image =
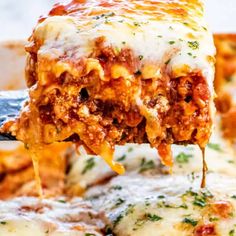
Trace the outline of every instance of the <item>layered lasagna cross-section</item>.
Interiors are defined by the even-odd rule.
[[[205,147],[211,133],[213,105],[213,97],[214,57],[215,51],[212,36],[209,32],[204,20],[204,8],[201,0],[146,0],[138,1],[113,0],[109,1],[75,0],[68,4],[56,4],[47,17],[41,18],[35,28],[26,48],[29,54],[26,70],[27,78],[27,84],[30,90],[30,98],[18,120],[7,125],[8,130],[29,146],[44,144],[60,141],[70,138],[85,146],[90,152],[101,155],[113,169],[119,173],[124,171],[122,166],[112,161],[112,156],[115,144],[134,143],[150,143],[152,147],[157,148],[164,165],[172,166],[170,144],[177,143],[192,143],[197,144],[201,147]]]

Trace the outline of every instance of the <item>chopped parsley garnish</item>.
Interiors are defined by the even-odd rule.
[[[106,18],[116,15],[114,14],[116,13],[112,12],[107,14],[102,14],[98,16],[93,17],[93,19],[97,20],[103,18],[108,19]]]
[[[123,155],[119,158],[117,159],[118,163],[120,161],[124,161],[126,157],[125,153],[124,155]]]
[[[124,203],[126,201],[124,199],[118,198],[116,201],[115,206],[118,206]]]
[[[190,53],[186,53],[190,56],[193,56],[193,54],[189,52]]]
[[[136,25],[137,27],[140,26],[140,23],[136,22],[133,23],[135,27]]]
[[[85,236],[97,236],[95,234],[91,233],[85,233]]]
[[[117,190],[121,190],[122,188],[122,186],[118,185],[114,185],[116,186],[112,186],[112,189]]]
[[[133,150],[132,146],[131,148],[130,146],[127,151],[128,152],[132,152]]]
[[[86,164],[82,172],[82,175],[87,173],[87,172],[95,167],[95,160],[93,157],[89,159],[86,161]]]
[[[214,222],[219,220],[219,218],[215,217],[210,217],[209,220],[210,222]]]
[[[120,222],[123,218],[123,217],[128,215],[129,214],[133,213],[134,211],[134,209],[135,205],[131,204],[129,204],[125,211],[121,212],[116,218],[113,222],[113,226],[114,225],[113,227],[116,227],[116,225],[120,223]]]
[[[188,224],[193,225],[191,226],[196,226],[198,223],[199,222],[191,218],[184,218],[182,222]]]
[[[163,219],[163,218],[157,215],[153,214],[147,214],[146,216],[149,221],[155,222]]]
[[[180,205],[179,208],[188,209],[188,207],[186,203],[184,203]]]
[[[163,195],[159,195],[158,198],[160,199],[164,199],[166,197]]]
[[[143,59],[143,55],[139,55],[139,60],[142,60]]]
[[[195,205],[201,207],[205,207],[207,205],[206,200],[207,199],[203,196],[196,195],[198,196],[195,196],[193,203]]]
[[[193,50],[199,49],[199,42],[197,41],[188,41],[188,46]]]
[[[153,160],[146,161],[146,160],[147,159],[143,158],[141,163],[139,172],[141,173],[148,170],[153,169],[155,168],[155,164]]]
[[[8,223],[4,221],[0,221],[0,224],[5,225]]]
[[[235,234],[235,230],[233,228],[231,231],[230,229],[229,236],[234,236]]]
[[[173,30],[173,27],[171,26],[168,27],[170,28],[168,29]]]
[[[136,226],[133,230],[137,230],[138,229],[137,227],[139,227],[143,226],[146,222],[150,221],[152,222],[156,222],[162,220],[163,218],[159,216],[154,214],[146,213],[146,214],[142,216],[136,220],[135,225]]]
[[[160,38],[164,37],[161,35],[156,36],[159,38]]]
[[[193,156],[192,154],[187,154],[183,152],[179,153],[176,157],[176,160],[177,162],[182,164],[183,163],[188,163],[190,158],[194,157]]]
[[[119,214],[113,222],[114,226],[114,227],[118,224],[119,224],[122,219],[123,219],[124,215],[122,214],[123,213]]]
[[[236,199],[236,195],[232,195],[231,198]]]
[[[203,190],[199,193],[192,191],[191,187],[183,196],[183,197],[188,195],[194,197],[193,201],[193,205],[198,206],[203,208],[203,207],[207,206],[208,198],[212,198],[214,197],[213,195],[209,190],[205,189]]]
[[[58,202],[62,203],[66,203],[66,201],[64,200],[58,200]]]
[[[207,146],[208,147],[211,149],[215,150],[216,151],[222,152],[222,150],[219,144],[213,143],[208,143]]]
[[[124,41],[121,43],[124,45],[127,43]]]
[[[175,41],[169,41],[168,43],[171,45],[175,44]]]
[[[129,214],[134,212],[134,209],[135,205],[133,204],[129,204],[127,209],[126,210],[125,215],[127,216]]]
[[[203,207],[205,207],[207,204],[205,199],[201,197],[197,196],[196,196],[193,202],[193,205]]]

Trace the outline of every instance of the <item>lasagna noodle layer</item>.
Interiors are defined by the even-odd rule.
[[[123,144],[128,142],[143,143],[147,142],[157,148],[164,164],[168,166],[172,165],[170,143],[192,143],[197,144],[201,147],[205,147],[211,133],[213,88],[212,83],[214,72],[214,47],[212,37],[205,24],[203,14],[203,7],[201,1],[180,0],[176,1],[73,1],[67,5],[55,5],[47,17],[41,18],[31,37],[27,50],[29,54],[27,68],[27,83],[30,88],[30,99],[17,122],[9,123],[5,127],[30,146],[64,140],[68,138],[73,139],[84,145],[90,152],[101,155],[116,172],[123,173],[124,169],[120,164],[113,162],[112,157],[115,144]]]

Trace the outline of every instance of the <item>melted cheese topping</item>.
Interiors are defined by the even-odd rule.
[[[89,187],[101,182],[115,175],[115,174],[106,164],[101,158],[89,155],[81,151],[81,155],[75,154],[70,161],[72,162],[70,171],[67,176],[67,189],[70,194],[79,194]],[[126,173],[134,173],[149,174],[153,175],[166,173],[166,169],[156,157],[156,150],[151,148],[146,144],[140,145],[130,144],[125,146],[117,146],[115,152],[114,159],[124,165],[126,169]],[[208,172],[218,173],[224,175],[236,177],[235,167],[236,169],[235,151],[231,144],[221,137],[221,131],[216,127],[211,138],[210,143],[206,148],[206,160],[208,167]],[[182,175],[191,177],[192,174],[201,172],[202,168],[201,149],[193,145],[190,145],[186,147],[182,146],[173,145],[172,150],[174,158],[173,175]],[[215,122],[219,124],[219,116]]]
[[[9,236],[17,235],[18,236],[44,236],[48,235],[55,236],[77,236],[92,235],[97,236],[102,235],[101,231],[105,226],[106,221],[104,215],[93,210],[91,208],[90,204],[77,198],[70,201],[65,202],[65,199],[45,200],[40,200],[36,198],[23,197],[10,200],[11,201],[0,201],[0,235]]]
[[[215,51],[212,37],[204,20],[203,4],[200,0],[140,1],[114,1],[108,3],[103,1],[88,1],[78,2],[74,1],[70,4],[57,6],[51,12],[51,16],[42,21],[35,29],[33,37],[41,45],[40,52],[40,57],[55,59],[65,56],[73,60],[83,57],[88,57],[93,51],[95,39],[101,37],[105,37],[106,44],[120,50],[127,47],[132,49],[137,56],[141,56],[144,65],[148,62],[157,63],[161,66],[171,59],[168,65],[170,70],[176,77],[186,75],[192,71],[199,70],[203,72],[203,76],[206,78],[213,94],[212,82],[213,84],[214,71],[213,67]],[[66,64],[59,64],[65,67],[61,69],[66,71]],[[158,76],[159,70],[153,72]]]
[[[236,200],[232,197],[236,193],[235,178],[217,174],[211,174],[208,176],[207,189],[200,189],[200,183],[201,179],[199,175],[195,175],[194,179],[184,176],[160,176],[158,175],[145,177],[141,175],[132,174],[127,176],[120,176],[112,179],[108,184],[92,188],[86,193],[86,197],[92,201],[95,208],[104,210],[112,222],[111,227],[115,234],[125,236],[141,236],[145,235],[152,236],[188,236],[192,235],[196,236],[211,235],[229,235],[230,231],[235,229],[236,219],[235,214]]]

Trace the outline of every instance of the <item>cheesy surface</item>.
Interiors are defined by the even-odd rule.
[[[61,72],[59,69],[58,73],[62,73],[70,68],[70,64],[65,61],[75,61],[83,57],[90,57],[93,52],[96,39],[104,36],[106,45],[111,46],[119,51],[123,48],[131,48],[135,55],[141,57],[141,67],[151,63],[160,65],[155,69],[149,68],[147,77],[157,76],[161,76],[160,68],[170,59],[168,65],[170,72],[177,76],[189,75],[188,73],[195,70],[199,70],[203,72],[203,76],[207,79],[209,86],[213,92],[212,84],[214,76],[214,71],[213,67],[215,51],[212,35],[209,31],[204,19],[204,9],[202,1],[198,0],[175,0],[165,1],[161,0],[151,1],[119,1],[115,0],[110,2],[104,1],[74,1],[67,5],[57,5],[51,12],[50,16],[37,25],[34,32],[33,37],[41,46],[39,56],[58,60],[62,55],[66,60],[60,63]]]
[[[62,197],[57,199],[49,200],[51,199],[45,199],[41,200],[37,198],[29,197],[21,197],[6,201],[0,201],[0,235],[15,236],[29,236],[33,235],[38,236],[45,236],[49,235],[54,236],[81,236],[90,235],[101,236],[106,223],[106,219],[103,213],[97,212],[91,208],[91,204],[80,199],[76,198],[70,201]]]

